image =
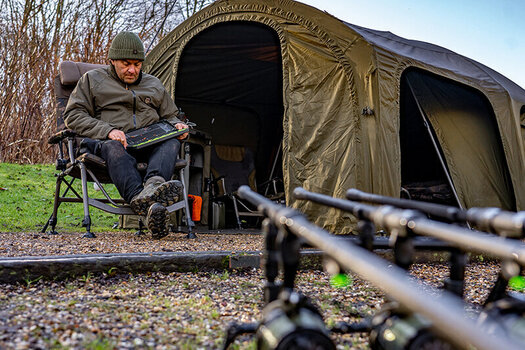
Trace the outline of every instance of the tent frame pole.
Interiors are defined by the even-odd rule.
[[[282,138],[281,138],[278,149],[273,162],[272,168],[269,179],[268,178],[268,183],[266,186],[265,190],[264,195],[267,196],[269,187],[272,182],[274,175],[278,159],[282,151]],[[275,184],[274,185],[274,192],[277,192]]]
[[[405,79],[418,109],[424,125],[432,142],[433,145],[445,174],[448,182],[452,190],[454,196],[460,209],[464,209],[460,201],[456,190],[451,177],[448,170],[445,160],[443,158],[437,142],[432,131],[428,118],[421,106],[416,96],[412,86],[408,78]]]

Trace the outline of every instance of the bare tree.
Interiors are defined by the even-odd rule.
[[[74,0],[0,0],[0,52],[0,136],[0,161],[33,163],[52,161],[55,157],[53,148],[49,147],[46,142],[49,135],[55,131],[55,124],[53,92],[53,80],[57,73],[59,63],[64,60],[71,60],[95,63],[105,63],[110,43],[115,34],[123,30],[135,31],[148,45],[156,43],[185,19],[214,0],[88,0],[81,2]]]

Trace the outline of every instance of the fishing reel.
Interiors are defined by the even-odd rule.
[[[263,309],[262,316],[262,321],[258,324],[239,325],[233,324],[228,328],[226,340],[223,349],[227,349],[237,336],[244,333],[255,333],[257,340],[257,349],[262,350],[315,350],[319,349],[328,350],[335,350],[335,346],[330,337],[321,315],[314,305],[309,302],[307,298],[296,292],[285,289],[280,293],[278,298],[270,303]]]
[[[525,342],[525,297],[523,294],[515,293],[510,293],[504,298],[488,303],[484,309],[480,314],[478,318],[479,325],[486,330],[489,334],[498,332],[499,333],[518,340],[518,341]],[[489,319],[495,320],[498,322],[492,322],[490,327],[486,327],[486,320]],[[496,327],[500,329],[495,329]]]
[[[396,301],[385,305],[381,311],[372,318],[371,325],[372,329],[370,333],[370,347],[374,350],[417,350],[421,349],[444,350],[452,350],[456,348],[453,345],[439,337],[430,330],[431,323],[421,316],[417,314],[411,313],[402,309]]]
[[[278,299],[268,304],[263,311],[263,320],[257,329],[258,349],[294,350],[335,349],[334,345],[325,326],[323,319],[318,310],[303,296],[296,292],[284,290],[280,295]]]

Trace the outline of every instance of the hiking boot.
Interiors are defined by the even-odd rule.
[[[130,206],[135,213],[142,216],[146,216],[149,208],[152,204],[156,202],[154,199],[154,195],[156,190],[161,184],[165,182],[164,178],[157,176],[153,176],[148,179],[145,183],[143,189],[138,195],[134,196],[130,202]]]
[[[156,202],[157,202],[167,207],[179,201],[182,196],[182,183],[178,180],[171,180],[161,184],[157,189],[155,194],[156,198]]]
[[[155,176],[148,179],[146,182],[143,190],[131,200],[130,205],[133,211],[139,215],[146,216],[148,210],[152,204],[156,202],[166,207],[177,202],[181,196],[182,188],[182,184],[177,180],[173,180],[165,182],[163,178],[159,176]]]
[[[164,237],[168,235],[169,231],[169,213],[167,209],[162,205],[158,203],[153,203],[150,207],[147,214],[146,220],[146,224],[151,234],[153,239],[159,239]]]

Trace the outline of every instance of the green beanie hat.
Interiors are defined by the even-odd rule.
[[[128,32],[124,31],[116,35],[113,40],[110,47],[108,57],[110,59],[116,60],[121,59],[130,59],[143,60],[145,59],[144,48],[143,42],[141,40],[138,35],[132,32]]]

